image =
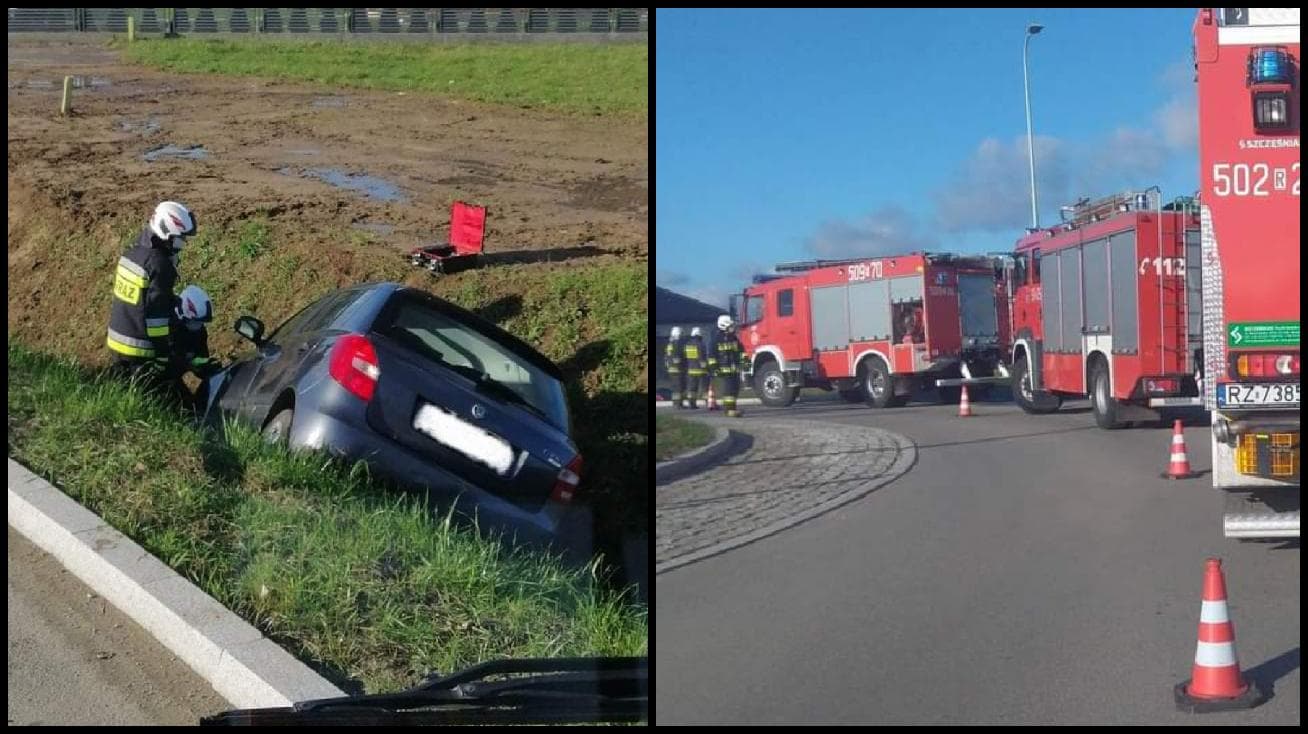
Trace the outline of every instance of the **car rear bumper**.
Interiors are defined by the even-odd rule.
[[[296,414],[289,439],[292,448],[321,449],[345,458],[364,459],[374,472],[405,484],[425,487],[436,505],[447,508],[454,501],[459,512],[478,519],[479,524],[501,527],[517,535],[520,541],[547,543],[555,540],[560,528],[572,513],[572,508],[547,500],[540,510],[532,512],[458,477],[379,434],[365,424],[361,427],[337,416],[315,411]]]

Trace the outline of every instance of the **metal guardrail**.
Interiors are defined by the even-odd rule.
[[[648,9],[620,8],[145,8],[9,8],[7,32],[127,32],[128,18],[133,17],[136,30],[143,33],[173,32],[180,35],[215,33],[304,34],[324,33],[385,34],[497,34],[642,33],[648,31]]]

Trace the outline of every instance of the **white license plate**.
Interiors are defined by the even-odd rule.
[[[437,441],[456,450],[472,459],[488,466],[502,476],[508,475],[514,463],[514,451],[508,442],[461,418],[450,412],[431,405],[423,405],[414,417],[414,428]]]
[[[1219,407],[1265,407],[1298,406],[1300,402],[1300,385],[1296,383],[1250,384],[1227,383],[1217,385],[1217,402]]]

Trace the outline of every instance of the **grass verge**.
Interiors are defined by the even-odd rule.
[[[331,86],[432,93],[453,98],[590,115],[618,115],[643,118],[648,112],[648,44],[510,43],[485,43],[449,45],[353,42],[288,42],[236,40],[146,39],[131,44],[116,42],[128,60],[175,72],[245,75],[315,82]]]
[[[370,692],[399,690],[418,682],[428,671],[448,672],[495,657],[647,655],[648,609],[603,587],[592,569],[571,569],[549,554],[515,550],[430,512],[410,496],[372,483],[363,465],[347,466],[318,455],[291,455],[263,444],[253,432],[232,426],[223,440],[197,428],[138,390],[85,370],[69,359],[40,354],[8,342],[8,454],[52,482],[301,658],[325,666],[343,685]]]
[[[714,433],[711,428],[699,423],[656,413],[656,437],[655,442],[657,461],[663,461],[708,444],[712,440]]]

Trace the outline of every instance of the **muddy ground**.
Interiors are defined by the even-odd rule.
[[[171,74],[121,63],[117,51],[85,43],[18,43],[8,44],[8,174],[64,203],[78,217],[92,218],[132,211],[145,215],[159,199],[178,199],[195,208],[200,220],[237,218],[266,210],[279,219],[293,218],[309,232],[322,227],[354,226],[378,234],[386,246],[402,249],[445,240],[451,201],[460,199],[489,206],[487,252],[519,253],[585,247],[642,259],[647,251],[647,134],[644,122],[569,116],[403,93],[330,88],[318,85],[219,76]],[[71,119],[57,115],[64,75],[78,76]]]

